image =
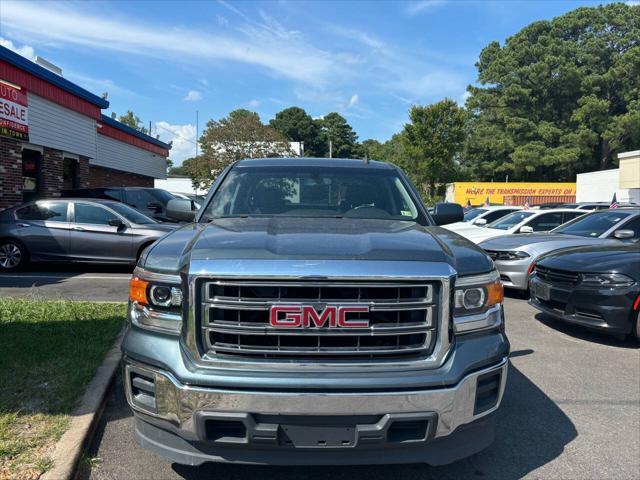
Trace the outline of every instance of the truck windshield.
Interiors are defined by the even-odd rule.
[[[396,171],[341,167],[328,169],[308,166],[288,167],[237,167],[231,170],[214,196],[202,218],[273,216],[302,217],[342,217],[376,219],[418,220],[419,211],[404,183]]]

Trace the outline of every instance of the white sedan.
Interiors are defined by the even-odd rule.
[[[589,212],[585,210],[569,209],[550,209],[546,210],[522,210],[514,212],[491,223],[485,227],[473,226],[455,231],[476,244],[488,239],[508,234],[523,233],[544,232],[549,231],[570,220]]]

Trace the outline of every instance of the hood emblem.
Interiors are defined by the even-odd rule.
[[[369,307],[352,305],[343,306],[315,304],[303,305],[281,305],[277,304],[270,307],[270,326],[280,328],[369,328],[369,318],[360,318],[360,313],[369,313]]]

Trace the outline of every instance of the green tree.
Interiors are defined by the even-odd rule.
[[[640,7],[617,3],[593,8],[580,8],[552,20],[535,22],[508,39],[503,46],[494,41],[483,49],[477,64],[479,87],[469,87],[470,96],[466,105],[472,115],[468,124],[464,167],[477,179],[489,180],[496,175],[508,175],[515,180],[572,180],[575,174],[583,171],[612,168],[617,152],[640,148]]]
[[[401,136],[404,158],[396,159],[415,183],[428,198],[437,195],[436,187],[453,180],[457,169],[457,160],[464,144],[465,133],[466,111],[453,100],[446,99],[437,103],[426,106],[413,106],[409,112],[410,123],[406,124]]]
[[[303,142],[305,156],[315,157],[322,156],[323,152],[323,142],[320,136],[320,127],[304,109],[293,106],[285,109],[277,113],[274,119],[269,122],[270,127],[278,131],[286,138],[290,141],[297,142]]]
[[[257,113],[242,109],[231,112],[228,116],[218,120],[209,120],[205,130],[199,140],[202,150],[202,155],[195,161],[188,163],[193,183],[196,188],[208,188],[213,180],[227,165],[234,161],[247,158],[274,157],[291,155],[289,143],[281,133],[263,124]]]
[[[358,158],[357,135],[345,118],[336,112],[332,112],[317,121],[320,129],[323,146],[322,151],[323,156],[329,156],[330,143],[331,141],[331,156],[337,158]]]
[[[149,130],[144,126],[144,122],[136,115],[130,109],[123,115],[119,115],[118,121],[145,134],[149,134]]]

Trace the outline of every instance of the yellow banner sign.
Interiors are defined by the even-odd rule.
[[[464,205],[469,201],[473,206],[483,204],[488,196],[490,204],[504,204],[504,196],[526,196],[537,197],[541,196],[550,197],[567,196],[576,195],[576,184],[571,182],[562,183],[520,182],[457,182],[449,185],[447,193],[447,200]]]

